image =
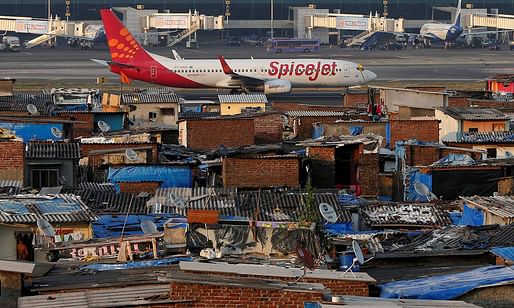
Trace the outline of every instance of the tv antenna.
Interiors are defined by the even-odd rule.
[[[354,278],[356,278],[355,273],[354,275],[353,269],[358,262],[361,266],[367,262],[373,258],[374,257],[372,257],[367,260],[365,260],[361,248],[359,244],[356,240],[352,240],[352,248],[355,255],[352,262],[351,266],[343,273],[343,277],[349,270],[351,272]]]
[[[63,131],[60,128],[56,127],[51,127],[51,131],[52,135],[56,138],[61,139],[63,135]]]
[[[103,134],[108,132],[112,129],[111,128],[105,121],[99,120],[97,123],[98,126],[101,132],[101,134],[99,135],[103,136]]]
[[[37,226],[42,235],[46,238],[50,238],[54,239],[55,235],[55,231],[52,225],[46,220],[42,218],[38,218],[36,222],[37,224]],[[53,241],[48,241],[48,245],[49,247],[51,242],[54,246],[55,248],[55,243],[54,245]]]
[[[153,234],[159,233],[157,227],[153,221],[149,220],[145,220],[141,221],[141,228],[144,234],[148,235]]]
[[[138,157],[138,153],[132,149],[129,148],[125,150],[125,156],[128,160],[132,161],[136,161]]]
[[[332,206],[330,204],[326,203],[320,203],[319,205],[319,209],[320,213],[325,220],[329,223],[336,223],[338,218],[338,216],[336,212]]]
[[[26,108],[30,115],[38,115],[38,111],[37,107],[33,104],[28,104],[26,107]]]
[[[432,200],[436,200],[438,199],[436,195],[432,193],[426,185],[420,182],[415,182],[414,185],[413,185],[416,192],[418,194],[421,196],[426,198],[429,202]]]

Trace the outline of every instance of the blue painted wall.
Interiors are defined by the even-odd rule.
[[[124,120],[125,114],[123,113],[95,113],[94,116],[95,127],[95,131],[99,131],[98,127],[96,124],[100,120],[105,122],[111,127],[111,131],[116,131],[124,129]]]
[[[22,123],[4,122],[0,122],[0,128],[5,128],[9,129],[15,133],[17,137],[23,138],[23,142],[27,143],[32,140],[63,140],[63,138],[57,138],[53,135],[51,131],[52,127],[56,127],[62,131],[64,131],[63,124],[59,123]]]

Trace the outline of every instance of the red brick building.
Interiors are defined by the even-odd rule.
[[[281,187],[295,187],[300,185],[300,180],[301,158],[294,155],[285,155],[283,156],[275,155],[273,156],[241,157],[228,157],[223,159],[222,164],[222,169],[223,187],[228,188],[234,187],[241,188],[258,188]]]
[[[0,140],[0,180],[11,180],[24,181],[24,170],[25,148],[24,143],[20,141],[6,141]]]
[[[414,139],[418,141],[429,142],[439,142],[439,121],[434,119],[435,120],[390,120],[390,144],[392,148],[397,141],[403,141],[410,140]]]
[[[200,119],[190,119],[179,121],[179,144],[183,145],[191,149],[200,150],[217,149],[222,145],[226,147],[237,147],[251,145],[255,144],[255,134],[254,119],[246,117],[236,117],[224,117]]]

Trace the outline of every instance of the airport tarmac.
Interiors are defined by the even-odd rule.
[[[175,48],[184,59],[214,59],[222,54],[226,59],[237,58],[323,58],[342,59],[360,63],[377,74],[378,78],[370,84],[378,85],[419,84],[425,85],[458,84],[471,84],[482,88],[483,80],[489,76],[499,74],[514,73],[514,52],[507,49],[496,51],[490,51],[486,49],[409,49],[397,51],[361,51],[356,48],[345,48],[322,46],[320,52],[305,54],[286,53],[278,54],[267,52],[264,47],[243,46],[239,47],[228,47],[221,44],[205,44],[195,51],[179,47]],[[110,55],[105,45],[98,45],[92,50],[82,50],[64,46],[54,49],[47,49],[40,47],[25,49],[17,53],[0,52],[0,77],[11,77],[17,79],[19,86],[24,84],[39,85],[47,87],[94,86],[98,76],[106,77],[108,81],[107,85],[116,86],[119,82],[119,77],[111,72],[105,67],[89,60],[96,59],[110,60]],[[177,92],[187,94],[193,99],[208,99],[220,92],[202,90],[193,94],[186,90],[179,90]],[[149,47],[150,52],[171,57],[171,49],[164,47]],[[324,94],[327,100],[339,100],[341,93],[332,91]],[[312,95],[323,101],[316,92],[302,92],[301,98]]]

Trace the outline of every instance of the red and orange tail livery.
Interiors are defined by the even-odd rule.
[[[111,9],[101,9],[100,12],[107,38],[107,40],[111,55],[113,61],[120,63],[132,63],[136,60],[144,60],[146,53],[144,50],[128,30],[115,15]]]

